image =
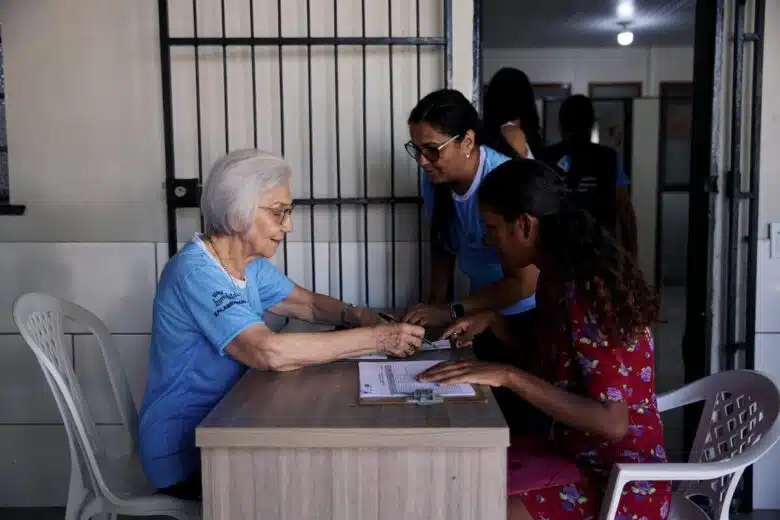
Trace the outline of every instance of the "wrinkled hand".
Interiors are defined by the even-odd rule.
[[[510,365],[477,361],[456,361],[437,364],[416,376],[418,381],[445,384],[454,384],[463,383],[488,385],[492,387],[507,386],[512,374],[516,369]]]
[[[423,326],[441,326],[451,322],[452,315],[448,304],[436,305],[419,303],[410,307],[402,319],[402,321],[413,324]]]
[[[390,324],[383,324],[374,326],[377,349],[379,352],[388,354],[397,357],[406,357],[415,353],[420,349],[425,331],[423,327],[418,326],[406,323],[394,323]]]
[[[486,310],[460,318],[447,328],[442,335],[440,339],[449,339],[454,342],[456,347],[466,347],[471,345],[475,337],[490,328],[498,317],[497,312]]]

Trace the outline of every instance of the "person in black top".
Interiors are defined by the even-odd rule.
[[[623,169],[616,151],[609,147],[591,142],[591,137],[595,122],[594,108],[590,98],[583,95],[573,95],[564,101],[559,112],[559,124],[563,140],[548,147],[540,154],[543,161],[556,168],[563,176],[572,201],[579,207],[589,212],[604,228],[608,230],[635,259],[637,254],[637,240],[636,221],[628,190],[629,181]]]
[[[483,105],[483,127],[486,144],[502,154],[512,157],[534,158],[534,154],[540,153],[545,146],[540,131],[540,120],[531,83],[525,73],[515,68],[505,67],[496,72],[488,84]]]

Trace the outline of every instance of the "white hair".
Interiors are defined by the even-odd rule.
[[[204,227],[207,235],[226,235],[248,232],[255,218],[257,199],[269,190],[284,185],[289,185],[291,170],[290,166],[282,157],[272,153],[255,149],[241,149],[232,151],[217,161],[212,168],[203,189],[201,200],[201,210],[204,220]]]

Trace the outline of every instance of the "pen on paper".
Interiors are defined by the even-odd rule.
[[[378,312],[378,315],[383,319],[389,322],[400,323],[401,320],[389,314],[382,312]],[[424,337],[422,339],[423,343],[434,349],[438,349],[438,347],[432,342]]]

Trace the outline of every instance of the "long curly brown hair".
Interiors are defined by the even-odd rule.
[[[540,259],[539,307],[552,303],[561,311],[565,311],[571,298],[576,297],[587,301],[602,332],[611,337],[628,341],[658,320],[660,300],[654,289],[647,283],[632,256],[585,211],[572,206],[566,195],[563,183],[557,172],[543,163],[527,159],[513,159],[496,168],[482,183],[478,195],[481,206],[511,222],[526,214],[537,218],[539,222],[535,257]]]

